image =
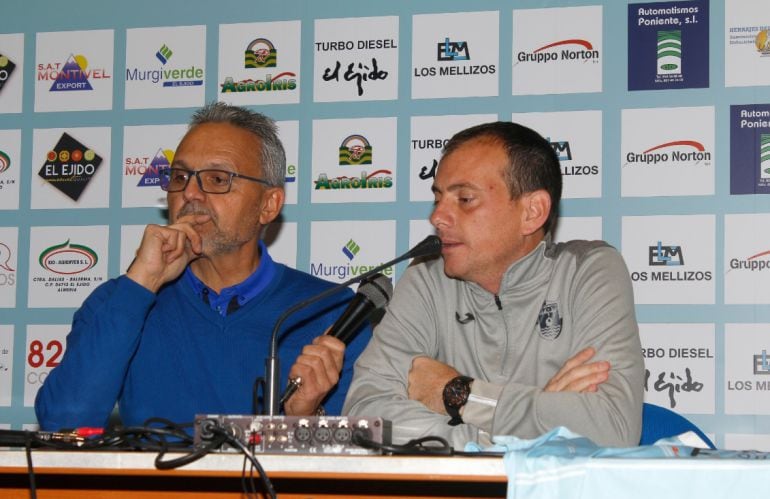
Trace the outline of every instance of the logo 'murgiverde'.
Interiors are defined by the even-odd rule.
[[[296,182],[297,178],[296,174],[297,170],[297,165],[293,164],[287,164],[286,169],[285,183],[291,183]]]
[[[651,147],[640,153],[629,152],[626,156],[626,164],[634,164],[655,165],[659,163],[674,162],[698,162],[711,160],[711,153],[707,151],[702,143],[692,140],[678,140],[664,143]]]
[[[171,50],[167,45],[163,44],[161,48],[155,54],[159,61],[164,65],[166,64],[173,54]]]
[[[516,56],[518,62],[525,62],[546,63],[554,61],[577,60],[598,60],[599,56],[599,51],[594,48],[591,42],[581,39],[566,39],[550,43],[536,49],[531,52],[520,51]]]
[[[757,49],[763,56],[766,55],[770,56],[770,29],[766,29],[758,32],[755,38],[755,45]]]
[[[681,74],[682,44],[680,30],[667,30],[657,32],[657,72],[660,75],[675,74]]]
[[[11,165],[11,161],[9,156],[4,152],[0,150],[0,173],[2,173],[9,169]]]
[[[339,148],[339,164],[344,166],[351,165],[357,165],[372,164],[372,159],[373,151],[370,143],[363,135],[354,134],[345,138]]]
[[[274,45],[268,39],[262,38],[257,38],[249,43],[245,51],[244,67],[248,69],[251,68],[265,68],[277,66],[277,51]]]
[[[41,267],[56,274],[69,275],[81,273],[93,268],[98,263],[98,257],[95,251],[85,245],[71,244],[69,239],[61,244],[52,246],[43,250],[39,256],[39,263]]]
[[[360,250],[360,246],[351,238],[342,248],[342,251],[349,260],[351,260],[357,255]]]
[[[348,261],[340,265],[333,264],[329,264],[322,262],[315,263],[311,261],[310,268],[310,274],[314,276],[326,278],[336,278],[343,281],[353,276],[361,275],[374,269],[377,265],[357,264],[352,262],[361,249],[359,245],[352,238],[340,249]],[[389,277],[393,276],[394,267],[390,266],[381,271],[385,275]],[[368,259],[364,256],[364,260]]]
[[[204,69],[194,65],[184,68],[164,67],[174,52],[165,44],[155,53],[155,57],[162,63],[161,67],[150,69],[136,67],[126,68],[126,81],[149,81],[155,84],[159,84],[163,87],[190,87],[203,85]]]

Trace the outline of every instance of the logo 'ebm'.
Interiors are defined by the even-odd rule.
[[[355,134],[345,138],[339,148],[339,164],[343,166],[354,165],[367,165],[372,164],[372,146],[364,136]]]
[[[57,274],[66,275],[71,275],[84,272],[94,267],[98,261],[98,256],[95,251],[85,245],[71,244],[69,239],[63,243],[52,246],[45,249],[41,252],[38,259],[40,266],[49,271]]]
[[[471,60],[467,41],[456,42],[452,42],[449,38],[445,38],[445,41],[437,43],[437,61],[460,61]]]
[[[95,152],[68,134],[64,132],[54,148],[47,153],[46,159],[38,175],[74,201],[78,200],[96,172],[102,162],[102,158]]]
[[[649,266],[680,266],[684,265],[682,246],[664,245],[659,240],[655,246],[649,246]]]
[[[559,161],[567,161],[572,160],[572,156],[569,143],[568,141],[551,141],[548,139],[552,148],[557,155]]]
[[[767,350],[762,350],[762,353],[753,355],[753,370],[755,375],[762,374],[766,375],[770,375],[770,362],[768,358]]]
[[[244,68],[265,68],[277,66],[277,51],[272,43],[268,40],[264,38],[257,38],[248,45],[245,51]]]

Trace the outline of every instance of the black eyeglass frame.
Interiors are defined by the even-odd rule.
[[[262,184],[268,187],[273,187],[273,185],[265,179],[253,177],[225,170],[217,169],[210,169],[192,170],[185,168],[177,167],[159,168],[160,187],[166,192],[182,192],[187,188],[192,177],[195,176],[199,189],[203,192],[209,194],[225,194],[230,192],[232,187],[232,180],[234,177],[241,178]],[[220,173],[228,177],[227,191],[209,191],[204,188],[200,173],[215,172]],[[187,176],[184,186],[178,189],[169,190],[170,180],[164,183],[163,179],[166,174],[169,180],[173,171],[178,171],[185,172]]]

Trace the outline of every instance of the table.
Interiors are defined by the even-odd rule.
[[[502,458],[494,457],[312,456],[263,454],[257,456],[281,499],[318,498],[378,498],[391,497],[410,498],[505,497],[507,481]],[[174,470],[157,470],[154,466],[155,453],[139,452],[32,450],[32,456],[36,479],[38,498],[114,498],[127,497],[145,499],[180,496],[198,499],[241,497],[241,472],[244,458],[240,455],[228,453],[211,454],[198,461]],[[4,498],[30,498],[25,452],[20,450],[0,451],[0,496]]]

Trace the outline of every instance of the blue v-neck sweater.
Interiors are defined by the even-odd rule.
[[[224,316],[205,303],[183,276],[165,286],[155,295],[125,276],[108,281],[93,292],[75,314],[62,361],[50,374],[38,393],[35,408],[41,429],[50,430],[83,426],[105,426],[116,400],[123,425],[140,425],[149,417],[162,417],[180,423],[193,421],[196,414],[251,414],[254,380],[264,374],[264,361],[269,352],[270,335],[277,318],[288,307],[327,288],[333,284],[276,263],[271,282],[237,310]],[[351,298],[352,291],[344,290],[291,316],[283,325],[279,349],[281,364],[281,387],[285,387],[289,370],[302,349],[334,322]],[[339,414],[352,376],[354,362],[372,335],[368,326],[347,347],[340,382],[323,403],[328,414]]]

